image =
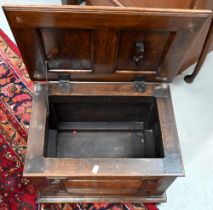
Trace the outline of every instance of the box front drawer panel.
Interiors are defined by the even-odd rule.
[[[123,180],[94,180],[78,181],[74,180],[70,180],[66,182],[65,181],[64,186],[66,191],[70,193],[76,193],[80,194],[84,193],[95,194],[125,194],[134,193],[140,190],[142,186],[143,182],[139,180],[133,180],[129,181]]]
[[[68,193],[75,194],[88,194],[99,195],[97,194],[114,195],[124,194],[131,195],[142,194],[147,194],[155,192],[157,188],[159,179],[151,179],[149,180],[83,180],[85,181],[79,180],[70,180],[62,181],[61,187],[63,185],[63,189]]]

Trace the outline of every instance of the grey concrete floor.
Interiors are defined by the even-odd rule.
[[[183,75],[177,76],[170,86],[171,86],[171,90],[177,126],[182,152],[186,176],[186,177],[177,179],[167,191],[168,202],[166,203],[158,205],[161,210],[213,210],[213,162],[212,164],[213,158],[213,52],[208,55],[200,73],[193,84],[186,84],[183,80]],[[60,0],[47,0],[49,1],[41,0],[22,0],[0,0],[0,5],[9,3],[24,4],[60,4]],[[13,40],[13,37],[1,8],[0,10],[0,26]],[[185,72],[190,72],[195,68],[192,66]]]

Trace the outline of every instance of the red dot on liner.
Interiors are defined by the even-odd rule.
[[[77,134],[77,132],[78,131],[74,130],[73,129],[72,134]]]

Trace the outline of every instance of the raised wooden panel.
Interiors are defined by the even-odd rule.
[[[142,187],[143,181],[141,180],[83,180],[85,181],[77,180],[68,180],[63,183],[66,191],[71,192],[69,193],[84,194],[101,194],[110,195],[129,194],[134,194],[138,192],[140,192],[139,193],[143,191]]]
[[[171,43],[172,39],[169,39],[171,33],[166,31],[164,32],[158,31],[160,32],[150,31],[134,31],[124,30],[120,32],[120,37],[118,49],[117,63],[116,67],[116,71],[126,70],[139,71],[156,71],[166,52],[167,46]],[[136,42],[143,42],[144,44],[144,57],[141,64],[136,64],[133,58],[135,54]]]
[[[40,33],[43,41],[42,46],[44,47],[45,53],[47,57],[49,70],[58,70],[58,71],[66,69],[77,69],[86,70],[90,71],[92,67],[92,61],[91,56],[92,52],[91,43],[91,34],[90,30],[78,29],[70,29],[48,28],[41,28]]]

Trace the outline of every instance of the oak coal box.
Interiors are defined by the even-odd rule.
[[[26,162],[24,168],[24,176],[31,178],[37,186],[39,190],[38,202],[93,202],[97,201],[118,202],[130,201],[135,202],[162,202],[166,200],[165,191],[176,178],[184,174],[170,91],[169,84],[177,74],[187,55],[191,45],[202,29],[211,23],[211,11],[203,10],[187,10],[139,8],[60,6],[4,6],[5,13],[28,70],[30,78],[35,82],[31,120],[27,146]]]

